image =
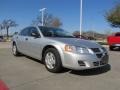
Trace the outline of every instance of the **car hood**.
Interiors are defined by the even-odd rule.
[[[90,48],[100,48],[102,46],[96,43],[96,42],[82,39],[76,38],[48,38],[53,40],[56,41],[61,42],[67,44],[75,46],[85,47]]]

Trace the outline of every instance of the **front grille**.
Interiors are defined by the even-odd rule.
[[[107,53],[102,54],[101,52],[101,54],[96,54],[96,56],[102,60],[94,62],[93,63],[94,66],[104,65],[108,64],[109,57]]]
[[[91,48],[91,50],[95,53],[100,52],[100,49],[98,48]]]
[[[100,54],[96,54],[97,57],[100,58],[104,55],[101,53]]]

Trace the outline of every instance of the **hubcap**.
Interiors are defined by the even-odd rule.
[[[49,52],[48,52],[45,57],[45,61],[47,68],[52,69],[55,67],[55,57],[53,53]]]
[[[12,48],[13,51],[14,56],[16,53],[16,47],[17,46],[13,45],[13,50]]]

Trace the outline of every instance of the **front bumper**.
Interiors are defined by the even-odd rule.
[[[110,46],[119,47],[120,47],[120,44],[113,44]]]
[[[77,54],[68,52],[66,53],[65,51],[64,56],[63,66],[70,69],[78,70],[82,70],[96,68],[104,66],[108,64],[108,60],[109,58],[107,53],[101,53],[103,54],[101,58],[99,58],[95,55],[97,54]]]

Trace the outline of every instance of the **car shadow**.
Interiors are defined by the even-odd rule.
[[[120,48],[116,48],[111,51],[115,52],[113,51],[117,52],[118,51],[119,53],[120,49]]]
[[[24,55],[25,57],[33,61],[37,62],[41,64],[45,64],[40,60],[36,59],[29,56]]]
[[[111,65],[107,64],[109,65],[104,66],[100,68],[93,69],[85,70],[80,70],[78,71],[72,70],[68,73],[73,74],[83,76],[90,76],[102,74],[107,72],[111,70]]]
[[[120,52],[120,49],[115,49],[117,50],[112,50],[112,52]]]

